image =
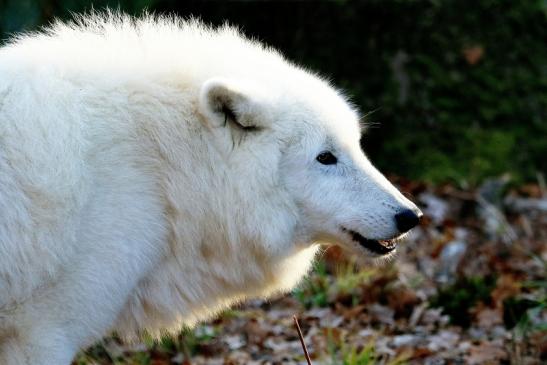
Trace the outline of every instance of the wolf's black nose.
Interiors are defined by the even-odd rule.
[[[403,233],[407,232],[419,224],[421,216],[424,215],[419,211],[415,211],[407,209],[395,215],[396,224],[399,231]]]

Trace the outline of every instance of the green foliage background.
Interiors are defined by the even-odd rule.
[[[536,172],[547,172],[547,0],[477,0],[445,1],[435,0],[303,1],[293,2],[244,1],[234,2],[155,0],[109,1],[93,1],[95,10],[108,6],[136,14],[145,9],[159,13],[172,12],[185,16],[195,15],[217,25],[227,21],[240,26],[244,32],[282,50],[288,57],[329,77],[349,94],[364,114],[373,111],[367,118],[372,126],[363,139],[364,149],[381,169],[395,174],[437,182],[447,180],[475,184],[485,177],[509,172],[518,180],[535,179]],[[53,17],[70,18],[70,13],[91,9],[91,2],[78,0],[0,0],[0,34],[5,40],[11,32],[34,29],[49,22]],[[476,59],[465,53],[475,51]]]

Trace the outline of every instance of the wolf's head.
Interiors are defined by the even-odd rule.
[[[222,79],[208,80],[201,89],[201,110],[212,123],[221,149],[227,154],[239,154],[234,168],[240,169],[240,179],[255,180],[257,191],[267,186],[273,196],[283,191],[287,204],[280,204],[279,209],[290,207],[295,217],[295,239],[301,242],[319,242],[336,243],[356,253],[375,257],[391,255],[395,250],[398,240],[419,223],[422,214],[418,208],[401,194],[370,162],[362,151],[360,146],[361,128],[358,115],[344,98],[326,83],[314,76],[299,70],[282,83],[273,83],[267,87],[261,84]],[[273,220],[259,223],[263,225],[274,224]],[[251,193],[252,185],[246,189]]]

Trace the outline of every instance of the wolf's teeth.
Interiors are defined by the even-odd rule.
[[[383,246],[387,248],[394,248],[396,246],[397,242],[396,240],[379,240],[378,242]]]

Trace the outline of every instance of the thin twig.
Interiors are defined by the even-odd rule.
[[[308,351],[300,328],[298,320],[296,315],[293,315],[293,319],[298,333],[299,337],[304,353],[308,365],[312,365],[311,359],[310,359]]]

